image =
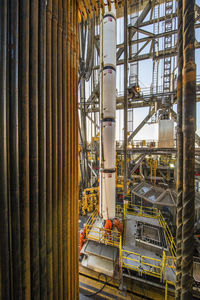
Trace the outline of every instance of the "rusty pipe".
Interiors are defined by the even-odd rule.
[[[29,38],[30,2],[27,0],[20,0],[19,5],[19,16],[20,20],[19,33],[19,101],[19,125],[20,159],[20,212],[21,234],[22,268],[22,299],[30,299],[31,295],[30,264],[30,209],[29,186],[29,174],[30,176],[29,167]]]
[[[68,245],[70,239],[69,235],[68,220],[69,219],[68,212],[68,205],[67,198],[68,200],[67,185],[67,178],[68,180],[67,174],[68,170],[67,165],[68,146],[67,125],[67,1],[63,0],[63,21],[62,44],[62,54],[63,58],[62,65],[63,66],[62,71],[62,78],[63,82],[62,87],[62,93],[63,97],[62,102],[62,109],[63,113],[62,120],[62,145],[63,159],[62,163],[63,167],[62,172],[62,182],[63,186],[62,201],[63,219],[62,217],[62,227],[63,237],[62,235],[63,243],[63,298],[66,299],[68,298],[68,276],[69,272],[68,257],[69,256]]]
[[[31,296],[34,299],[40,299],[40,279],[39,256],[39,172],[38,165],[39,161],[38,148],[39,147],[38,142],[38,11],[38,0],[32,0],[30,3],[30,49],[29,64],[30,68],[29,83],[30,83],[29,90],[29,113],[30,117],[29,121],[30,143],[29,153],[30,161],[30,237],[31,271]]]
[[[40,299],[47,299],[47,249],[46,244],[47,240],[46,235],[46,225],[47,221],[46,210],[47,181],[46,166],[47,168],[46,159],[46,32],[46,6],[45,1],[39,1],[39,42],[38,75],[38,97],[39,101],[38,105],[39,131],[39,246],[40,280]]]
[[[57,105],[58,89],[58,84],[57,61],[57,40],[58,34],[57,36],[58,24],[58,0],[53,0],[52,13],[52,146],[52,171],[53,177],[52,175],[53,181],[52,196],[52,207],[53,243],[53,297],[55,300],[58,299],[58,109]]]
[[[21,244],[20,237],[21,239],[20,230],[20,202],[19,179],[19,120],[18,115],[19,111],[18,86],[18,69],[19,41],[18,43],[19,35],[19,2],[10,0],[9,5],[9,24],[10,28],[9,33],[9,108],[9,126],[10,160],[10,202],[11,218],[12,262],[12,290],[15,291],[12,295],[13,299],[22,299],[22,292],[21,269]]]
[[[46,42],[46,100],[47,98],[46,105],[46,164],[46,194],[47,192],[46,199],[47,199],[46,206],[46,211],[47,219],[46,228],[47,250],[46,248],[47,262],[47,299],[53,300],[53,255],[52,250],[53,252],[52,237],[52,203],[52,0],[49,0],[47,4],[46,17],[47,21]]]
[[[193,234],[194,232],[194,215],[195,209],[194,205],[195,197],[194,176],[195,160],[195,141],[196,119],[196,76],[195,53],[195,35],[194,24],[195,20],[194,11],[195,0],[183,0],[183,212],[182,216],[183,220],[182,237],[182,267],[181,290],[181,299],[187,299],[192,298],[193,272],[193,262],[194,240]]]
[[[1,275],[0,280],[0,295],[2,299],[10,299],[10,261],[9,256],[10,252],[9,245],[9,224],[8,213],[9,215],[8,206],[8,191],[7,178],[8,174],[7,155],[8,146],[7,143],[7,123],[6,125],[7,117],[6,93],[7,83],[6,79],[7,71],[7,12],[8,6],[6,0],[1,2],[0,9],[0,66],[1,64],[0,73],[0,141],[1,145],[0,150],[0,174],[1,178],[0,183],[0,191],[1,195],[0,208],[0,253],[1,257],[0,272]]]
[[[63,298],[63,254],[62,250],[63,246],[62,239],[62,187],[62,144],[63,141],[62,136],[62,96],[63,98],[62,91],[62,35],[63,19],[62,4],[62,0],[58,0],[58,27],[57,36],[58,34],[57,45],[58,49],[57,50],[57,63],[58,69],[57,67],[58,81],[58,98],[57,102],[58,120],[58,286],[58,298],[61,299]]]
[[[183,143],[182,120],[182,107],[183,87],[182,80],[183,58],[183,31],[182,8],[182,0],[179,0],[178,3],[178,72],[177,95],[177,112],[178,110],[177,117],[177,187],[176,185],[177,191],[177,221],[176,244],[177,251],[176,274],[176,300],[180,299],[181,289],[181,274],[182,252],[182,214],[183,204],[182,200],[183,192]]]

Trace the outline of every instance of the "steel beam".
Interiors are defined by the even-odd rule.
[[[124,197],[126,197],[127,193],[127,178],[128,174],[127,161],[127,145],[128,141],[127,136],[128,116],[128,97],[127,93],[128,75],[128,45],[127,26],[128,18],[127,5],[127,1],[125,1],[124,8],[124,145],[123,143],[124,148],[124,152],[123,171],[123,177],[124,193]]]
[[[152,108],[149,113],[144,119],[132,133],[128,138],[128,142],[130,142],[135,136],[142,128],[148,121],[153,115],[155,112],[155,108]]]
[[[130,175],[132,175],[138,168],[140,164],[144,159],[146,156],[146,154],[141,154],[137,160],[135,165],[130,171]]]
[[[148,1],[147,5],[146,6],[139,17],[138,18],[135,25],[137,25],[138,28],[141,25],[145,18],[148,14],[151,8],[151,1]],[[117,61],[118,61],[124,51],[124,47],[122,48],[120,48],[117,52]],[[130,39],[132,39],[132,37],[133,37],[137,30],[138,29],[133,28],[130,34]]]

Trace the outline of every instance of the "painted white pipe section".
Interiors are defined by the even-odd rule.
[[[100,149],[100,164],[101,168],[100,189],[100,212],[104,219],[113,219],[115,216],[116,190],[116,141],[115,128],[116,106],[116,12],[114,4],[113,4],[110,12],[107,7],[102,20],[100,32],[101,38],[100,37],[101,60],[101,87],[100,91],[101,107],[100,114],[101,126]]]

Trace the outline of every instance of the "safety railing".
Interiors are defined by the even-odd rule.
[[[158,259],[145,256],[141,255],[138,253],[123,249],[122,246],[122,240],[120,240],[119,257],[119,263],[122,269],[123,268],[124,268],[135,271],[141,276],[145,274],[145,275],[152,276],[152,277],[160,279],[160,281],[165,282],[167,281],[169,285],[170,284],[174,285],[174,281],[168,281],[165,275],[166,268],[171,269],[175,269],[176,262],[176,258],[171,256],[166,256],[166,254],[164,250],[163,253],[162,259]]]
[[[94,225],[90,225],[86,224],[86,238],[90,240],[97,241],[97,242],[112,246],[119,248],[120,244],[120,240],[121,236],[120,232],[119,232],[115,230],[105,230],[104,228],[96,227],[92,226]]]
[[[140,216],[150,218],[158,219],[159,222],[161,227],[164,229],[167,240],[171,254],[175,257],[176,255],[176,245],[173,237],[169,228],[169,227],[160,211],[156,208],[150,207],[139,206],[128,203],[129,204],[125,206],[125,217],[127,213],[128,214]]]
[[[92,226],[94,223],[98,215],[98,210],[95,210],[90,216],[87,221],[86,224],[86,226]]]
[[[168,225],[165,220],[163,216],[159,210],[158,214],[158,218],[157,216],[159,222],[162,228],[163,227],[165,231],[165,233],[167,240],[172,256],[176,257],[176,246],[175,242]]]
[[[169,299],[168,298],[168,285],[171,285],[175,287],[176,286],[175,282],[173,282],[166,280],[165,285],[165,300]]]
[[[153,207],[149,207],[133,205],[129,203],[128,204],[125,208],[125,215],[128,214],[140,216],[151,218],[157,219],[159,211],[158,209]]]
[[[144,274],[154,277],[159,278],[162,282],[163,276],[163,261],[159,259],[149,257],[140,255],[140,254],[130,251],[122,249],[120,252],[121,254],[121,260],[120,258],[122,268],[124,268],[136,271],[141,276]]]

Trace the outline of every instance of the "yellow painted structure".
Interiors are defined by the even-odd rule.
[[[125,207],[125,213],[124,218],[128,214],[144,217],[156,219],[159,221],[161,227],[164,229],[170,251],[172,255],[167,256],[164,250],[162,259],[157,259],[141,255],[137,253],[123,249],[122,240],[122,236],[118,231],[112,230],[111,233],[111,237],[108,237],[105,232],[104,228],[93,227],[99,212],[95,211],[90,217],[86,225],[86,235],[87,239],[93,240],[97,242],[103,243],[114,246],[119,248],[119,263],[121,268],[131,269],[138,272],[140,276],[144,274],[160,279],[160,281],[166,283],[166,289],[170,285],[174,285],[174,282],[167,280],[165,276],[165,268],[176,269],[176,246],[173,237],[169,228],[160,211],[156,208],[145,207],[132,205],[133,206],[127,205]],[[137,262],[137,266],[132,266],[131,261]],[[130,253],[136,257],[135,259],[129,257]],[[145,266],[152,267],[148,271]],[[126,263],[122,260],[126,258]],[[148,263],[144,260],[148,258]],[[159,267],[155,262],[155,261],[159,263]],[[126,257],[125,254],[129,254]]]

